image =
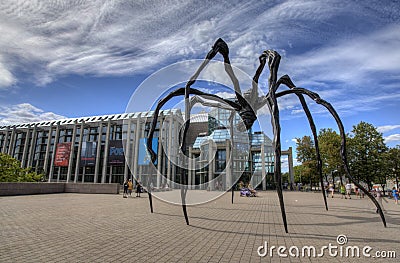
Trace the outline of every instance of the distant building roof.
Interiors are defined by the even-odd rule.
[[[13,128],[26,128],[34,126],[43,127],[53,125],[65,125],[84,122],[87,123],[92,123],[101,121],[105,121],[112,120],[110,121],[122,120],[126,120],[132,118],[138,118],[139,116],[143,118],[150,118],[154,115],[154,111],[149,111],[147,112],[143,112],[127,113],[107,115],[95,116],[87,117],[71,118],[56,120],[48,120],[36,122],[16,124],[12,125],[4,125],[0,126],[0,129]],[[181,115],[181,111],[178,109],[169,109],[165,110],[161,110],[158,115],[167,115],[172,114]]]
[[[190,122],[193,123],[199,123],[208,122],[209,118],[209,114],[205,112],[200,112],[202,113],[190,114]],[[183,118],[185,119],[185,115],[186,114],[182,113]]]

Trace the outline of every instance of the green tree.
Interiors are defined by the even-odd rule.
[[[301,184],[309,183],[310,178],[309,175],[308,170],[307,172],[307,167],[302,165],[296,165],[298,166],[294,166],[294,179],[295,183],[303,183]]]
[[[372,189],[372,183],[375,182],[382,181],[385,176],[385,168],[384,157],[387,150],[382,134],[378,132],[374,126],[365,122],[361,122],[357,125],[353,126],[352,135],[349,140],[348,149],[349,163],[351,171],[357,180],[365,182],[370,190]]]
[[[331,173],[336,170],[342,174],[341,168],[342,166],[342,161],[340,153],[341,145],[341,138],[339,134],[334,131],[330,128],[328,129],[321,129],[318,135],[318,137],[320,152],[321,157],[323,166],[323,174],[327,175]]]
[[[317,161],[314,142],[310,136],[304,136],[301,138],[296,138],[296,143],[297,161],[302,163],[301,174],[301,179],[302,183],[311,183],[316,180],[317,170]]]
[[[42,177],[42,175],[34,172],[31,172],[29,168],[21,168],[21,163],[17,160],[13,158],[6,154],[0,153],[0,182],[31,182],[40,181]]]
[[[397,147],[391,148],[389,149],[386,156],[386,165],[387,169],[386,172],[388,176],[386,177],[389,179],[394,179],[398,190],[400,175],[400,145],[395,146]]]

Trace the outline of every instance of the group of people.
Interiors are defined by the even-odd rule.
[[[240,190],[240,196],[243,197],[243,196],[250,197],[257,197],[257,192],[249,183],[246,187],[242,181],[240,181],[238,185]]]
[[[128,196],[132,197],[132,193],[134,188],[134,183],[133,185],[132,179],[131,179],[124,181],[123,188],[124,192],[123,193],[123,198],[127,198]],[[141,193],[143,188],[140,182],[138,181],[136,181],[136,197],[140,197],[140,193]]]
[[[347,199],[347,198],[351,199],[352,186],[349,182],[345,185],[341,183],[339,187],[339,192],[341,195],[341,199]],[[373,189],[372,193],[380,205],[383,210],[384,211],[385,211],[382,200],[383,201],[384,199],[386,203],[387,202],[383,197],[384,195],[382,191],[381,191],[379,187]],[[335,190],[333,183],[329,183],[331,184],[325,186],[326,197],[327,195],[328,197],[328,190],[330,193],[331,198],[334,198],[334,194]],[[399,196],[399,191],[395,188],[397,187],[393,187],[391,191],[391,196],[393,197],[395,204],[398,204]],[[364,192],[360,189],[356,187],[354,190],[357,198],[364,198]],[[376,213],[378,213],[378,209],[377,208]]]
[[[348,182],[345,184],[341,183],[339,186],[339,192],[341,195],[341,199],[351,199],[352,188],[352,184],[349,182]],[[330,197],[334,199],[335,187],[333,183],[329,183],[331,184],[325,186],[326,197],[327,196],[328,198],[328,192],[330,193]],[[362,190],[357,188],[354,189],[356,195],[357,196],[355,197],[364,198],[364,194]]]
[[[339,189],[341,194],[341,199],[345,198],[346,200],[347,198],[351,199],[352,185],[348,182],[346,185],[342,184],[341,184]],[[332,193],[332,197],[333,199],[333,195]]]

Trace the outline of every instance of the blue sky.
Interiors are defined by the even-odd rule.
[[[232,64],[252,76],[257,66],[259,56],[265,49],[276,49],[282,57],[279,75],[289,74],[297,86],[307,88],[318,93],[335,107],[343,120],[347,133],[361,121],[369,122],[382,131],[388,145],[392,147],[400,143],[400,122],[399,111],[400,91],[400,6],[397,1],[207,1],[27,1],[2,0],[0,6],[0,123],[5,124],[50,119],[108,114],[124,112],[131,96],[140,83],[155,72],[171,64],[185,60],[203,58],[217,38],[221,37],[229,44]],[[307,122],[296,98],[292,96],[280,99],[283,147],[295,146],[294,138],[310,134]],[[335,128],[335,123],[325,110],[309,101],[318,129],[330,127]],[[265,88],[268,72],[260,79],[261,87]]]

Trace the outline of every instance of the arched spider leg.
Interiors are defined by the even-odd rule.
[[[154,164],[156,160],[157,156],[152,147],[152,141],[158,118],[159,113],[162,107],[171,99],[175,97],[185,95],[186,88],[179,88],[172,92],[165,97],[159,101],[154,112],[153,118],[147,141],[147,150],[150,155],[152,163]],[[194,95],[205,96],[206,98],[215,100],[219,102],[227,104],[232,107],[235,111],[239,111],[241,109],[241,105],[229,100],[224,99],[216,95],[212,94],[208,94],[193,88],[189,88],[189,92]],[[150,205],[151,213],[153,213],[152,201],[152,197],[151,192],[148,192]],[[184,203],[183,208],[185,218],[187,225],[189,223],[186,210],[186,206]],[[185,197],[184,191],[181,191],[181,197]],[[183,134],[183,138],[187,138],[185,134]],[[186,184],[186,181],[182,182]]]
[[[207,98],[207,95],[199,96],[201,95],[196,95],[192,97],[191,97],[189,101],[189,113],[190,111],[190,114],[192,109],[195,104],[199,103],[204,106],[214,107],[217,108],[229,110],[234,112],[234,109],[222,100],[219,100],[213,97],[211,97]],[[181,144],[183,139],[182,129],[179,132],[179,144]]]
[[[284,96],[288,94],[302,94],[306,95],[312,99],[318,104],[322,105],[328,110],[335,120],[338,126],[340,132],[341,138],[341,152],[340,150],[342,160],[345,170],[347,177],[360,189],[368,196],[375,205],[377,209],[383,223],[386,228],[386,221],[382,210],[379,204],[372,194],[370,193],[360,184],[351,176],[350,170],[348,164],[346,149],[346,140],[344,128],[343,124],[340,118],[335,110],[331,104],[324,100],[320,98],[320,96],[316,93],[303,88],[298,88],[298,87],[290,90],[286,90],[278,93],[275,95],[278,97]]]
[[[151,125],[147,142],[147,150],[150,155],[152,163],[154,163],[157,157],[157,156],[152,147],[151,141],[153,138],[158,119],[158,115],[162,107],[170,100],[175,97],[185,95],[185,88],[181,87],[174,91],[169,94],[158,102],[156,107],[154,111],[154,114]],[[224,99],[216,95],[212,94],[205,93],[199,90],[190,87],[190,94],[195,95],[203,96],[209,99],[213,99],[216,101],[227,104],[236,111],[240,110],[241,106],[233,101]]]
[[[275,92],[277,84],[277,73],[280,61],[280,55],[275,51],[271,50],[267,50],[266,53],[268,60],[268,64],[270,71],[270,75],[268,81],[269,87],[269,91],[267,95],[267,104],[269,109],[271,113],[271,121],[274,135],[273,140],[273,145],[275,153],[274,168],[274,173],[278,196],[280,204],[281,211],[285,232],[288,233],[286,215],[283,197],[282,187],[281,172],[281,145],[280,134],[281,132],[279,116],[279,109]]]
[[[229,49],[227,44],[220,38],[214,43],[212,48],[207,55],[204,61],[186,84],[185,89],[185,120],[183,134],[183,138],[182,142],[180,146],[181,152],[186,156],[186,135],[188,130],[190,126],[190,107],[189,103],[190,87],[194,84],[200,73],[212,58],[214,58],[217,53],[219,53],[223,56],[224,60],[224,64],[225,70],[232,82],[234,87],[235,93],[240,105],[247,105],[246,100],[242,96],[238,80],[235,75],[231,66],[229,56]],[[187,224],[189,223],[187,216],[185,200],[186,193],[187,189],[185,188],[187,177],[187,171],[188,170],[184,169],[182,175],[183,180],[183,184],[181,188],[181,192],[182,204],[183,210]]]
[[[233,125],[233,121],[235,113],[236,112],[232,111],[229,117],[230,129],[230,133],[232,149],[234,146],[235,148],[233,130],[234,129]],[[233,164],[233,155],[232,150],[229,159],[229,163],[228,161],[225,168],[230,170],[231,177],[233,178],[233,173],[232,175],[233,169],[232,170]],[[231,187],[231,202],[233,205],[234,199],[234,185],[236,185],[232,182],[231,181],[232,186]]]
[[[323,198],[326,210],[328,211],[328,206],[326,197],[325,192],[323,189],[324,185],[323,182],[322,165],[321,154],[320,156],[319,146],[316,128],[315,123],[312,116],[310,111],[306,103],[304,96],[301,94],[296,94],[299,99],[300,102],[309,122],[310,127],[312,132],[315,144],[316,153],[317,161],[317,170],[319,175],[321,186]],[[289,88],[291,89],[296,88],[292,81],[288,75],[284,75],[278,80],[277,85],[275,91],[276,92],[280,85],[283,84]]]
[[[209,61],[215,57],[218,52],[223,56],[224,62],[224,68],[226,72],[230,78],[233,84],[235,93],[241,105],[245,104],[246,102],[242,96],[242,94],[237,77],[235,76],[234,72],[230,63],[229,54],[229,48],[225,41],[219,38],[214,44],[202,63],[186,84],[185,88],[190,88],[195,82],[202,71],[209,62]]]

